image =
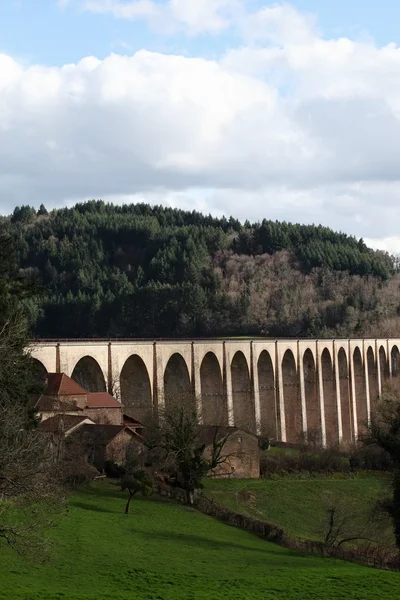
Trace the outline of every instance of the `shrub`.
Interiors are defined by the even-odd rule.
[[[327,473],[348,471],[350,467],[347,459],[335,448],[327,448],[314,452],[310,452],[306,449],[299,453],[298,460],[298,469],[312,472]]]
[[[315,451],[305,444],[298,453],[288,452],[283,451],[272,456],[265,456],[260,459],[260,470],[261,476],[266,476],[287,473],[305,472],[310,474],[317,473],[349,472],[350,466],[348,459],[336,448],[326,448]]]
[[[135,471],[127,472],[121,480],[121,491],[128,491],[128,498],[125,510],[125,514],[129,514],[129,510],[131,501],[134,496],[139,493],[143,496],[150,496],[153,492],[153,485],[154,483],[149,473],[141,469]]]
[[[278,460],[274,457],[265,456],[267,457],[261,457],[260,462],[260,474],[262,478],[270,474],[275,474],[279,472],[280,468]]]
[[[61,478],[64,484],[73,487],[77,485],[90,483],[99,473],[96,468],[88,463],[85,459],[82,459],[77,461],[68,460],[63,463],[61,473]]]
[[[260,435],[259,438],[259,444],[260,450],[265,450],[263,451],[269,450],[270,446],[270,441],[269,436],[265,435]]]
[[[104,469],[106,476],[110,478],[119,479],[123,477],[125,473],[126,469],[122,466],[117,463],[114,460],[110,459],[105,462]]]
[[[367,471],[383,471],[387,472],[392,470],[392,464],[389,455],[382,449],[376,446],[361,446],[354,448],[349,457],[350,468],[354,471],[362,470]]]

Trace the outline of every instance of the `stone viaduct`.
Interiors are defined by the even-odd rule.
[[[223,422],[267,433],[274,439],[286,442],[297,442],[303,434],[316,436],[322,444],[351,443],[368,422],[385,385],[398,374],[400,366],[400,339],[333,339],[314,340],[270,339],[252,340],[175,340],[171,341],[111,340],[88,340],[36,341],[31,344],[32,355],[47,372],[64,372],[90,391],[110,391],[122,402],[125,412],[139,419],[151,408],[168,406],[174,399],[185,396],[192,398],[203,423],[211,425]]]

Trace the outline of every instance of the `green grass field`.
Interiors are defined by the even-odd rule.
[[[68,513],[51,533],[55,543],[51,561],[44,565],[29,565],[8,549],[1,547],[0,598],[10,600],[143,600],[251,599],[258,600],[302,600],[310,598],[325,600],[375,600],[379,598],[394,600],[400,598],[400,574],[375,570],[336,560],[319,558],[283,549],[251,534],[225,525],[191,509],[157,497],[133,499],[130,517],[123,514],[125,496],[105,483],[72,496]]]
[[[387,492],[389,485],[387,479],[374,477],[350,479],[319,478],[313,479],[287,476],[281,479],[273,480],[269,479],[249,480],[216,480],[210,479],[205,481],[205,495],[235,511],[240,512],[268,521],[281,527],[292,536],[309,539],[320,539],[321,522],[325,516],[326,504],[332,497],[338,500],[342,505],[346,503],[360,507],[360,515],[371,509],[379,498]],[[389,525],[390,542],[391,533]]]

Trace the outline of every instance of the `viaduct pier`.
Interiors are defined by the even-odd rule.
[[[122,402],[125,412],[140,419],[148,409],[166,406],[177,398],[185,396],[193,398],[200,418],[204,424],[213,425],[225,422],[231,425],[244,426],[255,432],[265,432],[274,439],[286,442],[297,442],[303,434],[317,435],[323,444],[349,443],[355,440],[368,422],[385,386],[400,372],[400,339],[272,339],[238,340],[170,340],[166,341],[134,340],[44,340],[32,342],[30,348],[33,356],[47,372],[64,372],[90,391],[110,391]]]

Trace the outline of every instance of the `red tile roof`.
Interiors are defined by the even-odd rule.
[[[66,432],[83,422],[89,418],[86,416],[74,415],[57,415],[41,422],[38,428],[48,432]]]
[[[87,391],[85,390],[69,377],[63,373],[48,373],[47,378],[47,386],[44,395],[51,396],[61,396],[65,395],[67,396],[86,395]]]
[[[77,406],[76,402],[69,402],[61,400],[52,396],[48,396],[42,395],[37,401],[34,405],[35,410],[41,412],[62,412],[79,411],[84,410],[78,406]]]
[[[120,402],[119,402],[112,396],[106,392],[101,392],[97,393],[87,393],[87,408],[117,408],[121,409],[122,407]]]
[[[117,435],[126,430],[123,425],[89,424],[85,424],[77,431],[77,435],[86,443],[94,443],[97,445],[108,445]],[[129,431],[128,433],[133,433]]]
[[[134,428],[127,425],[125,425],[125,430],[127,430],[134,435],[134,436],[140,443],[144,444],[144,437]]]
[[[124,414],[123,415],[123,419],[124,423],[128,426],[134,426],[143,427],[143,426],[142,422],[128,415]]]

